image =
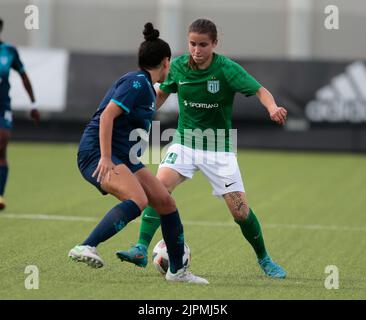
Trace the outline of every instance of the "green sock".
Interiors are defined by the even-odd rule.
[[[148,248],[153,237],[157,229],[159,228],[160,224],[160,217],[158,213],[150,206],[147,206],[143,212],[138,243],[144,245]]]
[[[235,220],[236,223],[240,226],[242,233],[246,239],[252,246],[257,256],[258,260],[263,259],[267,254],[264,243],[264,241],[261,229],[260,224],[251,208],[247,218],[245,221],[241,221]]]

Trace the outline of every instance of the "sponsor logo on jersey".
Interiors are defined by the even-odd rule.
[[[319,89],[316,93],[316,99],[311,101],[306,105],[305,112],[308,119],[313,122],[331,122],[335,123],[340,122],[346,122],[355,123],[366,122],[366,65],[362,62],[355,62],[350,64],[343,73],[331,79],[329,84]]]
[[[207,103],[203,103],[193,102],[185,100],[183,102],[186,107],[199,108],[211,109],[212,108],[218,108],[220,104],[216,103],[211,104]]]
[[[133,86],[136,90],[137,89],[141,88],[141,83],[138,81],[133,81]]]
[[[219,80],[209,80],[207,83],[207,88],[208,92],[215,94],[216,93],[220,90],[220,85]]]

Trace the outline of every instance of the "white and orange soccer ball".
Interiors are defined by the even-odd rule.
[[[169,267],[169,259],[167,251],[167,248],[165,243],[164,240],[160,240],[155,246],[153,250],[152,256],[153,262],[154,267],[162,274],[165,275]],[[184,246],[183,265],[188,267],[190,265],[191,259],[191,255],[189,246],[185,243]]]

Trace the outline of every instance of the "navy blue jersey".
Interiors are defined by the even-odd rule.
[[[0,113],[6,110],[10,110],[10,104],[9,89],[10,91],[9,77],[10,69],[12,68],[21,74],[24,73],[24,68],[17,51],[15,47],[3,42],[0,42]]]
[[[99,136],[100,116],[110,101],[112,101],[122,108],[124,112],[114,120],[112,138],[112,154],[119,156],[124,156],[129,155],[130,148],[138,141],[129,139],[131,131],[138,129],[142,129],[149,133],[151,125],[152,118],[156,110],[155,106],[156,94],[152,84],[150,74],[145,71],[135,71],[126,74],[116,81],[108,91],[91,120],[85,129],[79,145],[79,151],[92,150],[100,150]],[[141,156],[141,151],[136,156]]]

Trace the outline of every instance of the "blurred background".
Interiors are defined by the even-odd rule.
[[[136,55],[138,46],[143,40],[142,32],[144,23],[151,21],[161,31],[161,37],[170,43],[174,56],[187,52],[187,28],[196,18],[209,18],[217,24],[219,35],[218,53],[225,54],[239,63],[273,94],[278,104],[289,109],[288,121],[285,127],[280,127],[271,122],[265,110],[255,97],[247,98],[239,94],[235,98],[233,126],[238,129],[238,146],[249,148],[269,148],[366,152],[366,44],[364,35],[366,31],[366,2],[362,0],[294,0],[124,0],[42,0],[34,1],[12,0],[0,0],[0,17],[5,21],[1,39],[16,46],[32,83],[43,121],[37,128],[28,120],[27,111],[31,106],[19,76],[14,71],[11,75],[11,93],[15,124],[13,140],[58,141],[78,142],[85,125],[95,111],[109,86],[125,72],[136,69]],[[172,95],[156,117],[162,121],[162,129],[175,126],[178,114],[176,97]],[[338,12],[339,19],[334,18]]]

